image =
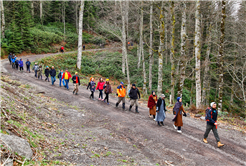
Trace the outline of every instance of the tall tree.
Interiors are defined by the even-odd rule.
[[[196,86],[196,107],[199,108],[200,108],[201,104],[201,84],[200,73],[201,67],[200,67],[201,49],[201,24],[200,7],[200,1],[198,0],[196,2],[195,23],[195,40],[194,44],[195,50],[195,58],[196,66],[195,70]]]
[[[1,27],[2,33],[1,31],[2,35],[2,38],[5,38],[5,22],[4,9],[3,0],[0,0],[1,10]]]
[[[218,111],[222,111],[222,105],[223,99],[222,101],[223,93],[223,82],[224,84],[223,78],[224,66],[223,68],[224,62],[224,58],[223,60],[224,56],[223,54],[224,44],[225,28],[225,21],[226,15],[225,11],[226,7],[226,2],[223,0],[222,3],[222,7],[221,14],[222,12],[221,25],[220,29],[221,33],[220,39],[219,56],[218,55],[219,63],[219,67],[218,65],[219,69],[219,98],[218,107]]]
[[[181,32],[181,48],[180,53],[181,57],[180,62],[180,80],[178,90],[178,96],[181,97],[182,97],[183,91],[184,82],[185,78],[186,62],[187,61],[186,52],[185,53],[186,49],[186,41],[187,37],[186,30],[186,6],[185,2],[182,2],[182,7],[183,5],[182,11],[182,15]]]
[[[82,49],[82,41],[83,25],[83,18],[84,4],[84,0],[81,0],[81,2],[79,12],[79,30],[78,43],[78,47],[77,62],[77,68],[80,69],[81,69],[81,65]]]
[[[162,0],[161,8],[159,8],[160,10],[160,17],[159,15],[160,26],[159,31],[160,41],[158,53],[158,86],[157,90],[158,96],[160,96],[162,92],[163,76],[163,50],[164,46],[165,30],[164,15],[163,16],[164,12],[164,3]]]
[[[62,4],[62,18],[64,26],[64,35],[63,33],[64,37],[64,42],[65,40],[65,18],[66,14],[65,11],[66,5],[66,1],[63,1]]]
[[[153,50],[152,52],[153,45],[153,23],[152,25],[153,19],[153,2],[149,2],[151,3],[150,8],[150,40],[149,38],[150,42],[149,55],[149,90],[153,89],[152,88],[152,73],[153,57]]]
[[[43,4],[42,0],[40,0],[40,18],[42,25],[43,23]]]
[[[35,1],[31,0],[31,9],[32,19],[34,16],[34,2]]]
[[[171,100],[170,98],[171,103],[169,104],[174,104],[174,97],[175,81],[175,65],[174,61],[175,55],[174,48],[175,32],[175,24],[176,20],[175,22],[174,6],[174,1],[172,1],[171,4],[171,12],[172,24],[172,28],[171,43],[171,55],[170,53],[171,61]]]

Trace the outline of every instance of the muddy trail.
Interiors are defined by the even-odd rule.
[[[70,80],[69,85],[70,89],[68,91],[63,87],[59,87],[59,80],[56,81],[53,87],[50,82],[42,80],[35,79],[33,71],[32,73],[21,72],[13,69],[7,60],[2,60],[1,70],[3,74],[14,80],[21,82],[21,84],[28,84],[37,92],[42,92],[43,96],[55,98],[57,102],[62,102],[70,106],[76,107],[77,110],[66,107],[56,106],[56,109],[50,110],[49,116],[39,114],[38,118],[59,126],[60,132],[51,131],[46,133],[47,136],[52,137],[67,143],[68,145],[58,150],[60,155],[51,154],[47,155],[47,159],[54,159],[77,164],[78,165],[176,165],[217,165],[225,166],[230,165],[246,165],[246,135],[241,132],[231,129],[226,126],[219,126],[218,130],[221,141],[225,146],[221,148],[217,148],[216,140],[211,132],[208,138],[208,144],[203,143],[202,140],[207,122],[187,117],[182,118],[184,125],[182,128],[183,133],[179,134],[174,130],[172,121],[173,115],[169,111],[164,122],[165,126],[159,128],[154,120],[148,117],[148,110],[145,105],[141,105],[139,109],[139,114],[134,113],[134,108],[132,112],[128,112],[129,100],[126,100],[126,111],[122,111],[120,103],[119,108],[114,107],[117,100],[114,94],[110,95],[110,104],[108,105],[101,101],[94,101],[89,99],[90,91],[83,86],[79,87],[78,95],[72,95],[73,86]],[[24,61],[28,57],[32,63],[37,59],[55,54],[42,55],[38,55],[23,57]],[[96,100],[99,92],[95,92]],[[12,85],[13,90],[18,88]],[[8,89],[4,89],[7,94]],[[23,93],[23,95],[28,95],[28,93]]]

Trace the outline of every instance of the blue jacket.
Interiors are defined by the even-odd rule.
[[[15,57],[10,60],[12,61],[10,62],[15,63],[16,59],[16,57]]]
[[[22,67],[23,67],[23,61],[21,59],[19,62],[19,66]]]
[[[217,122],[217,118],[218,112],[217,110],[212,108],[213,109],[210,109],[207,115],[207,121],[206,119],[207,123],[207,124],[211,125],[215,125],[213,124]]]
[[[30,61],[26,61],[26,65],[29,66],[31,65],[31,62]]]

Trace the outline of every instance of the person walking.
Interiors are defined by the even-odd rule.
[[[147,105],[149,109],[149,116],[150,118],[152,114],[153,115],[153,119],[155,120],[156,110],[157,98],[158,100],[156,93],[155,95],[155,91],[152,91],[152,94],[149,96],[148,101],[148,105]]]
[[[75,74],[72,78],[72,79],[74,86],[73,94],[74,94],[74,92],[76,96],[78,92],[78,88],[80,85],[80,80],[78,74],[78,72],[75,72]],[[75,93],[75,92],[76,92],[77,93]]]
[[[18,70],[19,62],[20,61],[16,58],[15,62],[15,66],[16,70]]]
[[[99,96],[98,100],[104,101],[103,100],[103,88],[105,83],[102,78],[100,78],[96,88],[96,90],[99,90]],[[100,97],[101,97],[101,98],[100,99]]]
[[[15,66],[16,57],[17,56],[13,55],[11,60],[12,64],[12,68],[15,69],[16,65]]]
[[[108,106],[109,104],[109,94],[112,93],[111,84],[110,86],[109,79],[106,79],[106,82],[104,86],[104,89],[106,97],[104,98],[104,102],[107,102]]]
[[[119,104],[122,100],[122,107],[124,111],[125,109],[125,100],[126,90],[124,86],[124,84],[122,81],[119,86],[117,88],[117,92],[118,100],[116,104],[116,106],[117,108]]]
[[[11,60],[13,55],[12,54],[11,52],[8,56],[8,58],[11,66],[12,61]]]
[[[30,63],[29,59],[27,59],[26,63],[27,73],[29,71],[30,74],[30,69],[31,61]]]
[[[64,87],[66,87],[66,85],[64,79],[62,79],[63,73],[64,73],[63,70],[60,70],[59,75],[58,73],[59,83],[60,88],[61,86],[61,82],[62,82]]]
[[[63,54],[64,52],[64,48],[65,47],[61,46],[60,50]]]
[[[130,100],[130,104],[129,111],[131,111],[131,109],[135,103],[135,109],[136,113],[139,113],[138,108],[138,99],[140,99],[140,93],[138,89],[135,84],[132,84],[132,87],[129,93]]]
[[[54,83],[56,80],[56,69],[55,71],[54,67],[53,65],[50,71],[50,73],[52,85],[54,85]]]
[[[23,62],[21,58],[19,62],[18,62],[20,69],[20,71],[23,70]]]
[[[87,87],[87,91],[89,87],[91,92],[90,99],[95,100],[94,97],[95,88],[96,84],[94,81],[94,79],[95,78],[91,77]]]
[[[213,101],[210,105],[211,107],[209,111],[207,112],[206,117],[207,124],[205,134],[204,132],[204,137],[203,141],[204,143],[208,143],[207,138],[210,131],[212,130],[214,134],[215,138],[217,142],[217,146],[220,147],[224,146],[225,145],[221,143],[220,140],[217,129],[218,124],[217,123],[218,110],[217,112],[216,108],[216,103],[214,102]]]
[[[43,70],[42,65],[40,63],[38,70],[38,78],[39,80],[40,76],[42,81],[42,76]]]
[[[46,76],[45,81],[47,81],[47,79],[49,83],[50,82],[49,79],[50,70],[48,66],[46,66],[46,68],[44,72],[45,76]]]
[[[182,133],[181,128],[183,125],[182,116],[184,115],[185,116],[186,116],[186,112],[184,110],[182,103],[182,99],[181,97],[177,97],[177,103],[176,101],[175,105],[173,109],[173,113],[175,114],[174,120],[173,118],[174,124],[173,126],[175,130],[176,128],[177,130],[177,132]],[[183,113],[185,114],[182,115],[182,112]]]
[[[65,87],[68,89],[69,89],[69,85],[67,84],[69,84],[69,80],[72,76],[71,75],[68,71],[69,70],[65,70],[65,72],[63,74],[62,79],[66,80],[65,81],[65,85],[66,83]]]
[[[37,78],[37,74],[39,66],[38,66],[36,62],[35,65],[34,64],[33,69],[35,73],[35,77]]]
[[[159,126],[163,125],[164,127],[164,123],[163,123],[166,117],[166,113],[164,112],[168,111],[166,109],[165,99],[165,95],[163,94],[160,95],[162,96],[158,99],[156,107],[156,117],[155,121],[157,122]]]

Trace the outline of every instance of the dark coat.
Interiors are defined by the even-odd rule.
[[[29,66],[31,65],[31,62],[30,61],[26,61],[26,65]]]
[[[50,69],[50,75],[53,77],[57,76],[56,75],[56,70],[54,69]]]
[[[156,111],[156,112],[160,111],[160,107],[162,102],[162,98],[159,98],[157,102],[156,107],[159,109],[157,110]],[[166,108],[165,100],[163,100],[164,102],[163,101],[165,111],[167,111]]]
[[[49,76],[50,72],[50,71],[47,67],[44,72],[47,78]]]
[[[73,83],[76,84],[76,77],[78,80],[79,86],[80,84],[80,80],[78,75],[74,75],[72,78]]]
[[[87,87],[87,89],[90,88],[90,92],[91,91],[95,92],[96,86],[95,88],[96,84],[94,81],[93,81],[89,82],[89,83]]]
[[[104,86],[105,90],[105,93],[109,93],[107,94],[112,93],[111,85],[106,83]]]
[[[9,56],[8,54],[8,58],[10,62],[12,58],[12,57],[11,53]]]
[[[60,73],[62,72],[59,72],[58,77],[60,79],[62,79],[62,75],[64,75]],[[64,73],[64,72],[63,71],[63,73]]]
[[[137,88],[133,89],[135,88],[131,88],[129,95],[130,98],[133,99],[138,99],[138,96],[140,100],[140,93],[138,89]]]
[[[211,125],[215,125],[214,124],[217,120],[218,111],[217,110],[212,108],[212,110],[211,108],[207,114],[207,124]]]

